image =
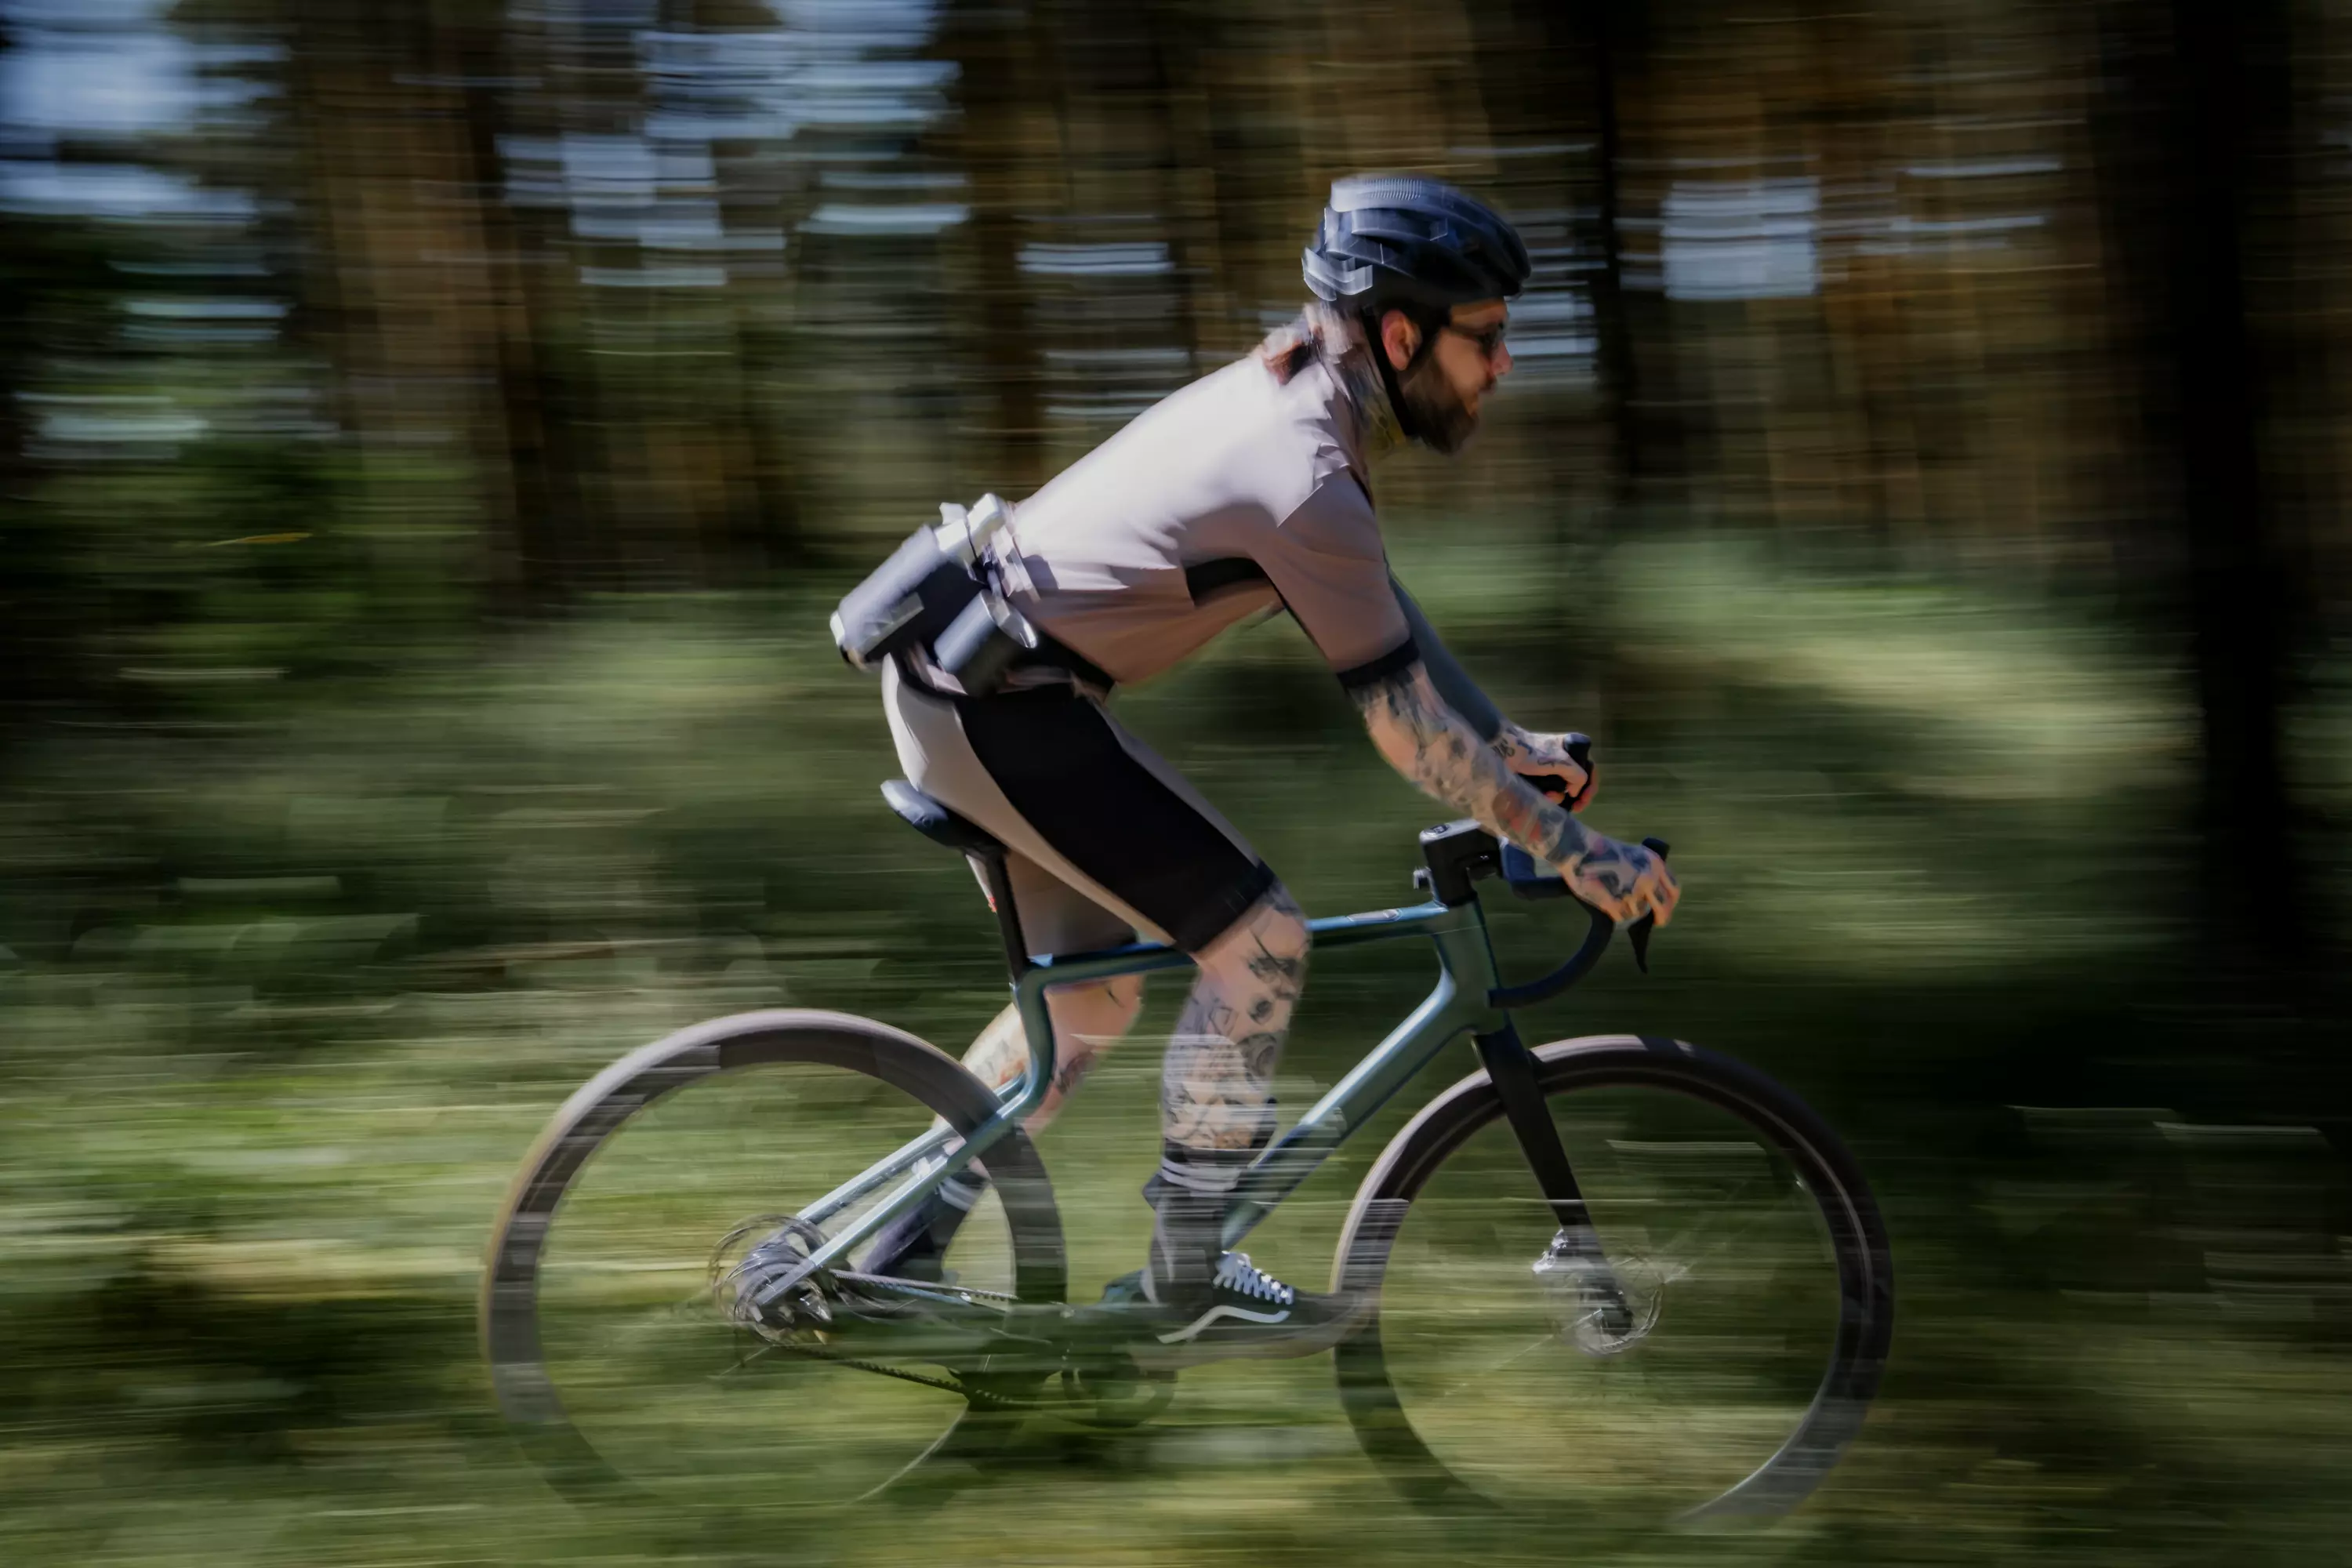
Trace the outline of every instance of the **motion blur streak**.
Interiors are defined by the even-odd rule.
[[[1537,5],[1528,0],[0,0],[0,1561],[257,1565],[770,1559],[787,1548],[647,1508],[581,1514],[544,1488],[495,1427],[471,1331],[479,1247],[508,1174],[548,1111],[615,1054],[696,1018],[782,1002],[866,1011],[957,1050],[1003,1002],[990,923],[963,871],[892,821],[873,789],[894,767],[875,691],[827,644],[832,601],[944,499],[1025,494],[1160,395],[1239,354],[1299,303],[1298,251],[1334,175],[1381,167],[1442,174],[1510,212],[1537,262],[1482,437],[1457,463],[1400,458],[1380,478],[1396,571],[1517,718],[1596,735],[1602,832],[1669,837],[1687,891],[1645,982],[1620,962],[1528,1029],[1669,1031],[1757,1061],[1852,1137],[1894,1225],[1903,1328],[1877,1414],[1818,1498],[1748,1551],[1801,1563],[2314,1563],[2352,1540],[2352,1082],[2344,1065],[2352,726],[2347,655],[2351,7],[2337,0]],[[944,1562],[1557,1561],[1562,1542],[1414,1516],[1356,1454],[1319,1360],[1189,1373],[1169,1414],[1131,1436],[1031,1454],[923,1521]],[[1246,629],[1119,710],[1204,787],[1317,914],[1398,902],[1429,807],[1386,771],[1293,626]],[[1159,1063],[1130,1045],[1043,1140],[1085,1292],[1139,1256]],[[1318,963],[1279,1087],[1302,1106],[1426,980],[1339,954]],[[1312,1283],[1378,1132],[1251,1243],[1263,1264]],[[807,1561],[904,1563],[908,1521],[869,1510],[793,1533]],[[1720,1562],[1709,1541],[1633,1538],[1603,1502],[1580,1555]],[[1524,973],[1568,939],[1557,919],[1507,912],[1497,941]],[[1559,1455],[1565,1496],[1610,1454]]]

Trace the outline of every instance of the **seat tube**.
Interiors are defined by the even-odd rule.
[[[1052,972],[1048,967],[1032,965],[1015,973],[1014,1001],[1028,1049],[1028,1066],[1018,1098],[1005,1108],[1015,1121],[1023,1121],[1045,1101],[1057,1068],[1057,1052],[1050,1010],[1046,1001],[1046,985]]]
[[[1013,989],[1016,1012],[1021,1020],[1029,1055],[1029,1065],[1017,1102],[1008,1109],[1015,1121],[1023,1121],[1044,1101],[1056,1068],[1055,1040],[1040,969],[1029,953],[1013,898],[1006,858],[1001,852],[978,857],[989,899],[996,915],[1006,961]]]
[[[1019,973],[1013,987],[1015,1005],[1028,1047],[1029,1065],[1016,1095],[1003,1101],[1005,1114],[1019,1122],[1042,1105],[1053,1083],[1057,1063],[1057,1048],[1046,994],[1048,987],[1192,966],[1190,955],[1158,944],[1139,944],[1091,954],[1047,956],[1027,964]]]
[[[1010,974],[1016,986],[1033,964],[1013,899],[1006,858],[1002,851],[977,855],[986,892],[996,918]]]

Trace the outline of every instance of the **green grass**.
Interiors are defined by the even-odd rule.
[[[1160,1421],[1120,1437],[1045,1431],[919,1517],[869,1513],[786,1532],[659,1510],[581,1512],[541,1486],[498,1426],[472,1337],[479,1253],[514,1163],[570,1089],[619,1053],[702,1016],[782,1003],[865,1011],[955,1048],[1001,1002],[987,928],[963,870],[887,818],[871,790],[892,769],[870,686],[833,661],[807,602],[754,597],[646,606],[322,688],[210,688],[147,726],[73,731],[23,758],[0,813],[8,959],[0,959],[0,1560],[16,1563],[405,1564],[526,1562],[1259,1563],[1272,1558],[2072,1563],[2339,1561],[2351,1532],[2352,1298],[2341,1165],[2315,1137],[2215,1133],[2214,1123],[2308,1125],[2294,1096],[2252,1075],[2246,1025],[2176,1007],[2187,701],[2178,674],[2124,632],[2036,598],[1896,583],[1689,543],[1623,549],[1606,562],[1608,618],[1549,647],[1447,572],[1405,574],[1515,711],[1600,733],[1604,830],[1670,837],[1690,892],[1646,982],[1622,962],[1530,1022],[1538,1037],[1629,1027],[1679,1033],[1764,1065],[1832,1115],[1880,1187],[1898,1248],[1898,1343],[1882,1406],[1850,1459],[1797,1517],[1752,1535],[1651,1536],[1610,1482],[1626,1456],[1538,1448],[1552,1408],[1495,1436],[1597,1501],[1574,1539],[1413,1515],[1356,1452],[1321,1360],[1190,1373]],[[1122,710],[1201,782],[1318,912],[1396,902],[1430,808],[1384,772],[1294,633],[1268,626],[1125,700]],[[1143,1236],[1162,984],[1142,1026],[1040,1144],[1066,1210],[1077,1289],[1132,1268]],[[1426,984],[1420,963],[1385,949],[1318,962],[1282,1085],[1292,1107],[1334,1079]],[[1412,1105],[1398,1104],[1253,1242],[1261,1262],[1318,1283],[1355,1180]],[[1515,973],[1558,951],[1559,916],[1506,909],[1497,941]],[[1570,664],[1608,700],[1583,712],[1544,696],[1545,670]],[[1469,1064],[1465,1051],[1407,1095],[1413,1106]]]

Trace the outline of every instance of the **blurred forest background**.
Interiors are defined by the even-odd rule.
[[[766,1542],[711,1540],[688,1521],[580,1516],[542,1489],[499,1432],[470,1332],[478,1256],[507,1177],[546,1114],[617,1053],[704,1016],[785,1002],[869,1012],[957,1049],[1002,998],[990,928],[962,869],[890,820],[873,787],[894,770],[873,686],[838,663],[823,627],[832,601],[943,499],[1024,494],[1161,394],[1242,353],[1298,305],[1297,254],[1334,175],[1377,167],[1437,172],[1490,196],[1522,226],[1538,264],[1511,338],[1517,369],[1464,458],[1398,458],[1381,481],[1399,573],[1516,717],[1599,737],[1603,830],[1671,837],[1687,895],[1647,982],[1621,965],[1529,1022],[1540,1037],[1634,1026],[1691,1037],[1782,1076],[1849,1134],[1891,1214],[1902,1310],[1884,1405],[1846,1465],[1796,1518],[1745,1542],[1656,1541],[1642,1561],[2331,1563],[2352,1539],[2352,1075],[2344,1065],[2352,724],[2346,659],[2352,197],[2352,8],[2326,0],[1878,0],[1832,11],[1784,0],[0,0],[0,1556],[12,1563],[906,1562],[886,1519]],[[1167,1420],[1120,1447],[952,1506],[953,1561],[1201,1563],[1341,1552],[1369,1564],[1472,1548],[1411,1516],[1357,1458],[1319,1363],[1191,1373]],[[1220,802],[1319,913],[1396,902],[1431,808],[1385,770],[1287,623],[1239,634],[1120,709]],[[1077,1282],[1127,1269],[1141,1242],[1163,987],[1142,1032],[1041,1143],[1070,1216]],[[1287,1103],[1352,1060],[1426,979],[1337,957],[1320,964],[1286,1069]],[[1380,1128],[1268,1228],[1260,1259],[1312,1284]],[[1573,932],[1507,913],[1506,956],[1532,969]],[[1497,1535],[1482,1555],[1551,1560],[1563,1543]]]

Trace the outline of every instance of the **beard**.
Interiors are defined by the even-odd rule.
[[[1459,450],[1477,430],[1479,416],[1453,388],[1437,368],[1433,356],[1414,367],[1398,384],[1407,422],[1422,443],[1441,454],[1452,454]]]

